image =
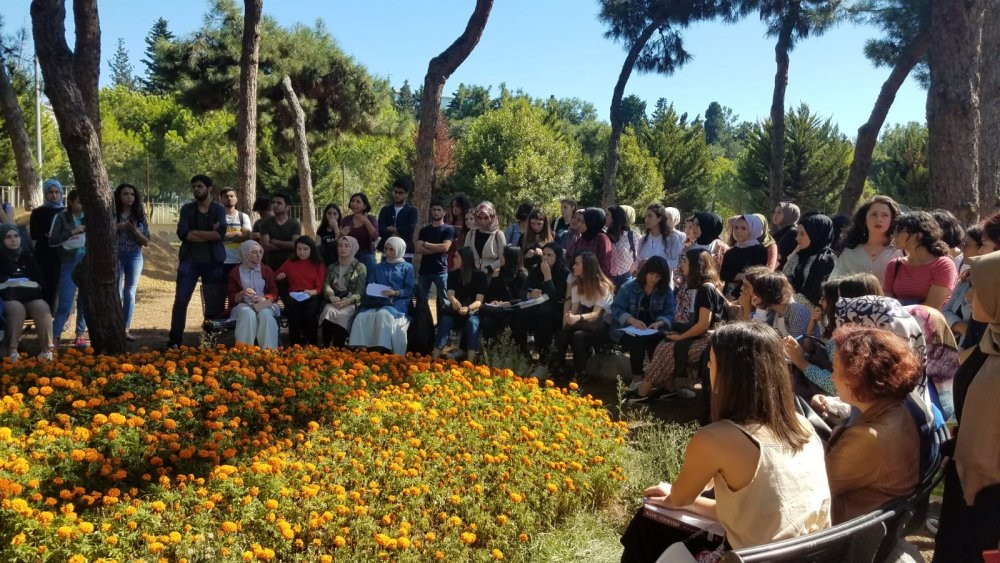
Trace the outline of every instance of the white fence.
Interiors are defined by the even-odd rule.
[[[6,202],[11,204],[15,208],[23,208],[25,202],[16,186],[0,186],[0,202]]]

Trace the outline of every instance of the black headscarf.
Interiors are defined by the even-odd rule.
[[[724,228],[722,218],[714,213],[707,212],[696,213],[695,218],[699,226],[701,234],[695,242],[700,245],[708,245],[719,238]]]
[[[583,214],[584,223],[587,229],[581,235],[584,240],[590,241],[597,237],[604,229],[606,221],[606,215],[603,209],[592,207],[586,209]]]
[[[828,216],[820,214],[814,214],[806,217],[801,220],[798,227],[804,229],[810,240],[809,247],[798,251],[799,258],[815,255],[821,253],[825,249],[829,248],[834,241],[834,226],[832,221]]]

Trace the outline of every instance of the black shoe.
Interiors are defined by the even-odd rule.
[[[645,404],[653,401],[653,394],[651,393],[647,395],[642,395],[636,390],[629,390],[623,397],[622,403],[633,404]]]

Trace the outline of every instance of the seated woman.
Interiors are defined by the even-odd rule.
[[[439,317],[434,348],[432,352],[432,358],[437,359],[448,340],[452,328],[463,328],[466,346],[466,358],[471,362],[475,361],[475,356],[480,346],[480,321],[479,310],[483,303],[489,280],[484,272],[475,269],[475,256],[471,247],[461,247],[455,257],[455,269],[448,273],[447,290],[450,307],[442,309]],[[521,252],[517,249],[518,257]]]
[[[830,495],[821,442],[808,422],[796,412],[780,339],[772,329],[758,322],[728,324],[717,329],[711,338],[709,363],[712,423],[700,429],[689,441],[680,472],[673,483],[663,482],[644,491],[649,504],[690,511],[718,521],[725,528],[727,543],[736,550],[814,533],[830,527]],[[646,518],[641,511],[632,520],[620,541],[625,547],[622,562],[654,561],[668,546],[691,535]],[[700,494],[714,482],[714,500]]]
[[[307,236],[300,236],[295,242],[295,256],[285,261],[276,272],[276,281],[287,280],[287,287],[282,294],[282,300],[285,305],[285,314],[288,320],[290,345],[317,344],[317,319],[319,302],[326,276],[326,270],[313,239]],[[296,293],[300,298],[304,295],[305,299],[298,299],[291,293]]]
[[[666,258],[655,255],[646,260],[635,278],[625,283],[619,290],[611,306],[612,328],[610,335],[613,341],[622,343],[629,352],[633,382],[639,382],[643,377],[644,358],[651,358],[656,348],[663,339],[666,331],[672,329],[674,313],[674,297],[670,285],[670,274]],[[625,332],[627,327],[643,330],[655,330],[652,334],[638,335]]]
[[[264,252],[263,248],[257,241],[247,240],[240,244],[239,251],[241,262],[239,266],[231,270],[227,284],[228,303],[234,304],[229,316],[236,320],[235,335],[236,342],[248,345],[256,344],[262,348],[277,348],[279,344],[279,328],[276,318],[279,313],[276,304],[278,292],[275,274],[270,268],[262,263]]]
[[[628,280],[632,279],[632,273],[636,270],[635,265],[637,259],[638,237],[632,229],[628,221],[625,211],[621,206],[613,205],[608,208],[606,216],[606,233],[612,243],[612,248],[609,263],[609,277],[617,289],[622,287]]]
[[[754,299],[753,283],[761,276],[774,272],[765,266],[752,266],[743,271],[742,278],[742,284],[739,298],[729,303],[730,320],[737,321],[744,321],[757,320],[763,322],[767,320],[768,314],[767,310],[758,306]]]
[[[484,273],[491,274],[493,270],[498,269],[503,249],[506,245],[506,239],[503,231],[499,229],[499,223],[495,209],[492,203],[488,201],[483,201],[474,210],[474,223],[467,233],[463,246],[473,248],[476,268]]]
[[[893,245],[896,219],[901,213],[899,206],[894,200],[887,196],[877,195],[865,202],[854,215],[850,226],[843,240],[843,248],[836,259],[834,268],[830,275],[831,279],[855,273],[865,272],[876,276],[880,283],[884,282],[886,267],[890,261],[902,256],[902,251]]]
[[[322,293],[327,301],[319,317],[322,336],[321,345],[343,347],[349,335],[354,315],[364,293],[367,276],[366,266],[355,257],[359,244],[356,238],[344,235],[337,241],[337,260],[327,265],[327,273]]]
[[[539,355],[539,362],[547,363],[554,332],[561,323],[567,287],[568,270],[565,266],[563,248],[554,241],[542,246],[540,262],[529,270],[520,298],[534,300],[546,297],[545,301],[532,306],[515,310],[510,320],[512,336],[520,351],[530,358],[527,337],[530,330],[534,335],[534,343]]]
[[[721,292],[721,285],[712,255],[702,247],[687,252],[681,262],[681,268],[688,281],[687,291],[692,291],[696,294],[691,300],[693,311],[689,315],[695,322],[685,325],[676,325],[666,336],[667,340],[659,344],[646,371],[646,376],[637,389],[628,393],[625,399],[632,403],[643,403],[665,396],[678,394],[674,382],[675,378],[683,373],[691,362],[697,362],[708,347],[710,330],[727,315],[727,303]],[[685,389],[680,394],[687,398],[694,398],[694,392]]]
[[[522,264],[523,256],[520,248],[516,246],[506,246],[503,252],[500,268],[494,272],[489,280],[489,284],[485,294],[484,303],[491,305],[481,311],[482,336],[486,339],[491,339],[498,335],[509,323],[514,311],[511,305],[515,302],[520,300],[528,273]],[[542,254],[538,251],[539,260]]]
[[[822,292],[822,285],[829,277],[835,265],[836,255],[830,247],[834,240],[833,221],[823,214],[815,214],[801,219],[797,231],[797,250],[788,257],[783,271],[791,283],[796,293],[796,300],[812,307],[818,306]]]
[[[752,283],[754,297],[752,299],[754,307],[766,311],[765,322],[774,328],[782,337],[789,336],[796,338],[806,335],[811,315],[810,309],[805,305],[796,302],[792,299],[793,293],[791,285],[784,275],[772,272],[756,276]]]
[[[366,294],[363,298],[361,310],[355,317],[350,336],[349,345],[359,347],[381,347],[399,355],[405,355],[407,348],[407,329],[410,321],[406,316],[415,281],[413,266],[404,260],[405,243],[400,237],[390,237],[385,243],[383,261],[376,266],[373,283],[385,286],[380,297],[373,297]]]
[[[978,256],[982,253],[984,239],[982,227],[977,225],[967,229],[962,244],[964,262],[959,280],[950,297],[943,307],[942,312],[959,342],[963,350],[978,345],[985,330],[985,325],[973,319],[971,312],[971,302],[965,297],[971,286],[971,282],[968,278],[967,261]]]
[[[891,260],[886,269],[883,289],[886,295],[894,297],[905,305],[922,304],[939,309],[946,303],[958,280],[957,270],[946,243],[942,239],[942,230],[930,213],[920,211],[902,214],[897,220],[894,244],[906,252],[906,256]]]
[[[3,302],[3,313],[6,320],[6,335],[8,356],[12,362],[16,362],[20,356],[18,349],[25,319],[29,316],[34,320],[40,346],[40,352],[38,356],[39,360],[51,360],[53,343],[52,315],[48,305],[44,299],[41,285],[42,273],[32,253],[24,250],[17,225],[5,224],[0,227],[0,234],[3,238],[2,255],[0,262],[0,298]]]
[[[581,376],[585,373],[586,365],[591,349],[599,346],[608,339],[608,326],[602,318],[610,308],[614,294],[613,284],[604,274],[595,253],[586,250],[577,252],[573,265],[572,273],[574,278],[570,288],[570,303],[563,317],[563,326],[556,336],[556,352],[551,364],[551,373],[566,376],[568,366],[565,359],[567,349],[572,345],[574,375]]]
[[[724,285],[724,294],[734,299],[739,297],[743,272],[746,268],[754,266],[766,266],[768,259],[767,251],[758,239],[763,236],[765,225],[756,215],[745,214],[736,218],[732,225],[732,234],[733,246],[724,254],[722,266],[720,270],[720,278]]]
[[[920,362],[907,343],[891,332],[877,328],[848,325],[834,331],[833,382],[841,400],[861,411],[860,416],[848,426],[836,429],[827,445],[826,465],[832,500],[832,518],[835,525],[872,511],[890,500],[912,494],[920,479],[920,440],[915,421],[903,401],[913,389],[919,377]]]

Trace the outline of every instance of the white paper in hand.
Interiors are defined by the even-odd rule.
[[[309,299],[311,296],[304,292],[289,292],[289,296],[295,300],[301,302]]]
[[[627,326],[623,331],[624,333],[629,334],[636,336],[642,336],[656,334],[658,330],[649,328],[641,329],[637,328],[633,326]]]
[[[374,297],[385,297],[382,292],[386,290],[392,290],[392,288],[388,286],[381,284],[373,283],[369,283],[366,288],[366,295]]]

